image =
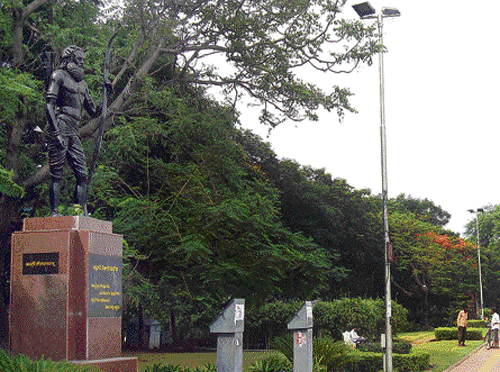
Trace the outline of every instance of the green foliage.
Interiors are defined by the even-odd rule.
[[[428,223],[437,227],[444,227],[449,221],[451,217],[450,213],[443,210],[440,206],[436,206],[434,202],[426,198],[425,199],[415,198],[410,195],[406,196],[403,192],[395,198],[390,200],[390,209],[395,210],[401,213],[411,213],[417,220]]]
[[[255,362],[247,369],[251,372],[293,372],[293,367],[292,362],[288,359],[283,357],[278,356],[274,356]]]
[[[134,283],[150,283],[140,287],[152,293],[141,297],[153,299],[145,304],[148,313],[159,319],[167,319],[174,313],[177,326],[186,333],[194,326],[205,325],[227,298],[235,297],[250,298],[255,302],[262,303],[268,298],[302,298],[313,295],[323,287],[329,266],[324,250],[299,233],[294,233],[282,225],[277,205],[279,195],[247,161],[244,151],[234,140],[238,132],[233,125],[233,117],[225,108],[208,101],[193,101],[183,98],[175,88],[156,93],[150,92],[147,97],[148,109],[156,113],[150,117],[136,116],[143,111],[138,105],[121,124],[108,132],[103,153],[104,164],[95,175],[93,187],[97,190],[91,202],[102,217],[113,219],[115,230],[127,237],[128,245],[142,255],[148,257],[147,264],[138,263],[135,278]]]
[[[331,301],[319,301],[313,310],[314,318],[314,331],[316,335],[323,336],[328,335],[342,341],[341,333],[356,327],[360,329],[360,334],[371,339],[378,339],[385,326],[385,310],[384,303],[380,300],[353,298],[355,299],[343,299]],[[302,305],[302,302],[294,301],[274,301],[258,306],[248,308],[246,312],[246,333],[251,333],[253,338],[260,336],[266,340],[265,347],[270,348],[270,341],[277,337],[288,333],[287,324],[293,317]],[[404,331],[408,325],[407,317],[408,311],[393,301],[392,306],[393,315],[392,319],[393,329],[395,333]]]
[[[483,321],[485,320],[477,319],[469,319],[467,322],[467,327],[474,328],[487,328],[487,322]],[[486,314],[487,314],[486,310],[485,313]]]
[[[41,100],[42,96],[38,90],[39,84],[32,75],[13,70],[14,69],[2,68],[0,66],[0,123],[9,122],[17,115],[19,115],[19,111],[24,111],[37,100]]]
[[[340,369],[334,369],[328,372],[355,372],[359,371],[370,372],[377,372],[383,369],[383,354],[367,352],[360,352],[353,350],[348,356],[348,360],[346,364]]]
[[[265,347],[270,349],[270,343],[275,337],[280,336],[288,332],[286,325],[288,321],[290,321],[303,304],[297,301],[275,301],[273,302],[267,302],[261,305],[254,306],[247,309],[245,315],[245,322],[246,334],[253,335],[249,337],[263,337],[265,340]]]
[[[370,339],[377,339],[384,329],[385,309],[384,302],[379,299],[344,298],[340,300],[328,302],[319,302],[314,309],[314,322],[316,327],[320,330],[327,330],[330,334],[340,338],[340,333],[354,328],[358,328],[360,334]],[[398,304],[392,301],[392,311],[393,329],[395,333],[404,331],[408,325],[407,319],[408,311]]]
[[[216,372],[216,366],[210,363],[203,366],[191,368],[187,367],[183,367],[178,365],[162,364],[155,364],[146,368],[145,372]]]
[[[402,339],[397,338],[393,340],[393,353],[398,354],[409,354],[412,349],[412,342]],[[360,351],[366,352],[383,353],[383,349],[380,343],[367,342],[367,343],[360,344],[356,346],[356,349]]]
[[[330,371],[338,372],[356,372],[360,371],[367,372],[377,372],[383,369],[383,354],[379,353],[363,352],[352,351],[348,356],[348,362],[340,369],[334,369]],[[393,354],[393,367],[402,372],[414,372],[427,370],[429,367],[430,354],[426,353],[413,353],[411,354]]]
[[[25,193],[24,189],[12,180],[13,172],[7,170],[0,166],[0,193],[4,194],[11,197],[18,198],[22,198]]]
[[[23,355],[19,355],[14,357],[1,350],[0,351],[0,370],[3,372],[81,372],[90,371],[90,367],[83,367],[65,362],[55,362],[49,359],[42,358],[39,360],[34,361]]]
[[[326,337],[326,338],[321,337],[313,339],[313,352],[314,364],[318,369],[320,365],[324,367],[329,371],[334,371],[343,367],[348,362],[348,355],[350,351],[349,347],[345,345],[343,341],[335,341],[334,339]],[[293,361],[293,350],[294,340],[292,334],[289,333],[285,335],[278,337],[273,340],[272,347],[282,353],[291,364]]]
[[[393,365],[401,372],[415,372],[428,370],[429,366],[430,358],[430,354],[421,352],[420,353],[404,354],[395,354],[393,357]]]
[[[315,365],[322,366],[329,372],[358,372],[356,371],[376,372],[382,370],[382,362],[383,354],[378,352],[362,351],[354,350],[346,345],[341,341],[336,342],[330,338],[318,338],[314,340],[313,351]],[[410,353],[411,343],[409,347],[406,342],[394,341],[393,365],[401,371],[407,372],[422,371],[428,369],[430,357],[428,353]],[[285,355],[289,361],[293,361],[293,340],[291,335],[287,335],[276,339],[274,342],[274,347]],[[404,351],[404,354],[398,354],[397,351]]]
[[[500,277],[500,250],[500,204],[495,205],[489,205],[483,206],[483,213],[476,214],[476,218],[470,221],[466,226],[466,236],[477,248],[478,244],[477,239],[477,229],[479,226],[479,244],[481,253],[483,284],[484,302],[485,306],[496,308],[500,308],[500,288],[498,284]],[[489,315],[489,311],[484,313]]]
[[[435,336],[437,341],[446,340],[458,340],[459,335],[457,328],[448,328],[443,327],[434,329]],[[480,328],[471,328],[467,327],[466,338],[468,340],[481,340],[483,337],[483,330]]]
[[[249,136],[242,141],[245,148],[258,163],[265,175],[281,193],[280,207],[284,224],[293,232],[300,232],[325,249],[331,262],[330,280],[338,284],[321,293],[321,297],[327,300],[345,296],[366,295],[372,292],[374,297],[382,290],[379,286],[380,281],[376,279],[377,273],[383,273],[383,266],[379,266],[381,262],[378,258],[381,254],[378,234],[382,232],[376,228],[380,225],[374,209],[378,206],[367,190],[356,190],[343,179],[335,179],[323,169],[314,169],[310,167],[303,167],[291,160],[278,161],[269,155],[267,148],[255,146],[255,140]],[[368,265],[374,269],[357,276],[359,268]]]
[[[321,365],[326,367],[327,371],[343,370],[348,362],[349,353],[351,352],[350,347],[346,346],[343,341],[336,341],[330,338],[316,338],[313,342],[313,352],[315,364]]]

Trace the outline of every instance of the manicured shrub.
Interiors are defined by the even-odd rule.
[[[5,372],[26,372],[30,371],[43,372],[81,372],[90,371],[90,367],[84,367],[65,362],[56,362],[49,359],[32,360],[25,355],[12,356],[0,350],[0,371]]]
[[[145,372],[216,372],[216,366],[209,363],[203,366],[191,368],[187,367],[183,367],[178,365],[164,364],[157,364],[151,365],[146,368]],[[286,372],[288,371],[283,371]]]
[[[347,363],[343,367],[343,369],[334,369],[328,372],[356,372],[360,371],[367,372],[377,372],[383,369],[383,354],[379,353],[365,352],[354,351],[349,354]]]
[[[412,345],[409,341],[402,339],[393,339],[393,353],[400,354],[409,354],[412,349]],[[367,352],[384,353],[380,343],[366,343],[364,344],[357,345],[357,349],[360,351]]]
[[[393,354],[393,366],[398,368],[399,372],[415,372],[422,371],[426,370],[429,366],[430,358],[430,354],[426,353],[414,353],[410,354]]]
[[[337,371],[353,372],[357,372],[361,371],[366,372],[377,372],[383,369],[383,354],[379,353],[363,352],[352,352],[349,356],[349,360],[343,368]],[[393,367],[396,368],[401,372],[411,372],[424,371],[429,367],[430,355],[427,353],[414,353],[410,354],[393,354]]]
[[[435,336],[437,341],[446,340],[458,340],[459,335],[457,328],[446,328],[437,328],[434,330]],[[481,340],[483,337],[483,329],[479,328],[467,328],[466,336],[466,340]]]
[[[487,322],[486,322],[483,320],[477,319],[473,319],[475,320],[468,320],[468,328],[487,328]]]

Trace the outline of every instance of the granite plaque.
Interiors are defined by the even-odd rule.
[[[23,261],[22,265],[22,275],[36,275],[59,274],[59,253],[55,253],[25,253],[22,257]]]
[[[88,302],[88,318],[114,317],[122,317],[122,257],[116,256],[110,256],[95,254],[89,254],[89,267],[88,271],[89,275]]]

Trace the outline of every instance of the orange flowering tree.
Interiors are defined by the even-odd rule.
[[[390,225],[391,231],[391,239],[394,247],[395,259],[392,272],[392,280],[396,295],[407,299],[402,302],[410,307],[422,309],[424,325],[429,326],[429,304],[435,316],[439,315],[442,320],[444,314],[448,313],[475,292],[478,286],[477,251],[475,246],[469,242],[458,237],[443,234],[441,229],[428,223],[417,220],[410,214],[394,213],[391,217]]]

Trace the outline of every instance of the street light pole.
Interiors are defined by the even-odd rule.
[[[380,123],[381,148],[382,191],[383,211],[384,248],[385,262],[385,297],[386,319],[385,337],[384,372],[393,372],[392,343],[392,330],[391,321],[392,315],[391,292],[391,278],[392,246],[390,242],[389,229],[388,202],[387,152],[387,145],[385,119],[384,66],[383,61],[383,52],[379,51],[379,58],[380,96]],[[361,19],[376,19],[377,21],[380,45],[383,45],[383,18],[394,17],[400,17],[400,12],[394,8],[382,8],[381,14],[375,15],[375,9],[367,2],[352,6]]]
[[[484,212],[484,208],[479,208],[476,210],[470,209],[469,212],[472,213],[476,214],[476,236],[478,255],[478,263],[479,277],[480,297],[481,315],[481,319],[485,319],[484,318],[483,293],[482,278],[481,259],[480,244],[480,235],[479,231],[480,227],[479,224],[479,219],[480,213]]]
[[[389,228],[388,205],[388,183],[387,160],[387,145],[385,119],[385,105],[383,52],[379,52],[379,65],[380,87],[380,117],[381,123],[380,127],[381,145],[381,159],[382,181],[383,215],[384,244],[385,258],[385,302],[386,312],[385,323],[386,327],[385,336],[386,334],[385,365],[386,369],[383,371],[392,372],[392,331],[391,320],[392,316],[391,289],[391,264],[392,258],[389,254],[390,243]],[[381,13],[377,18],[380,43],[383,46],[383,18]]]

